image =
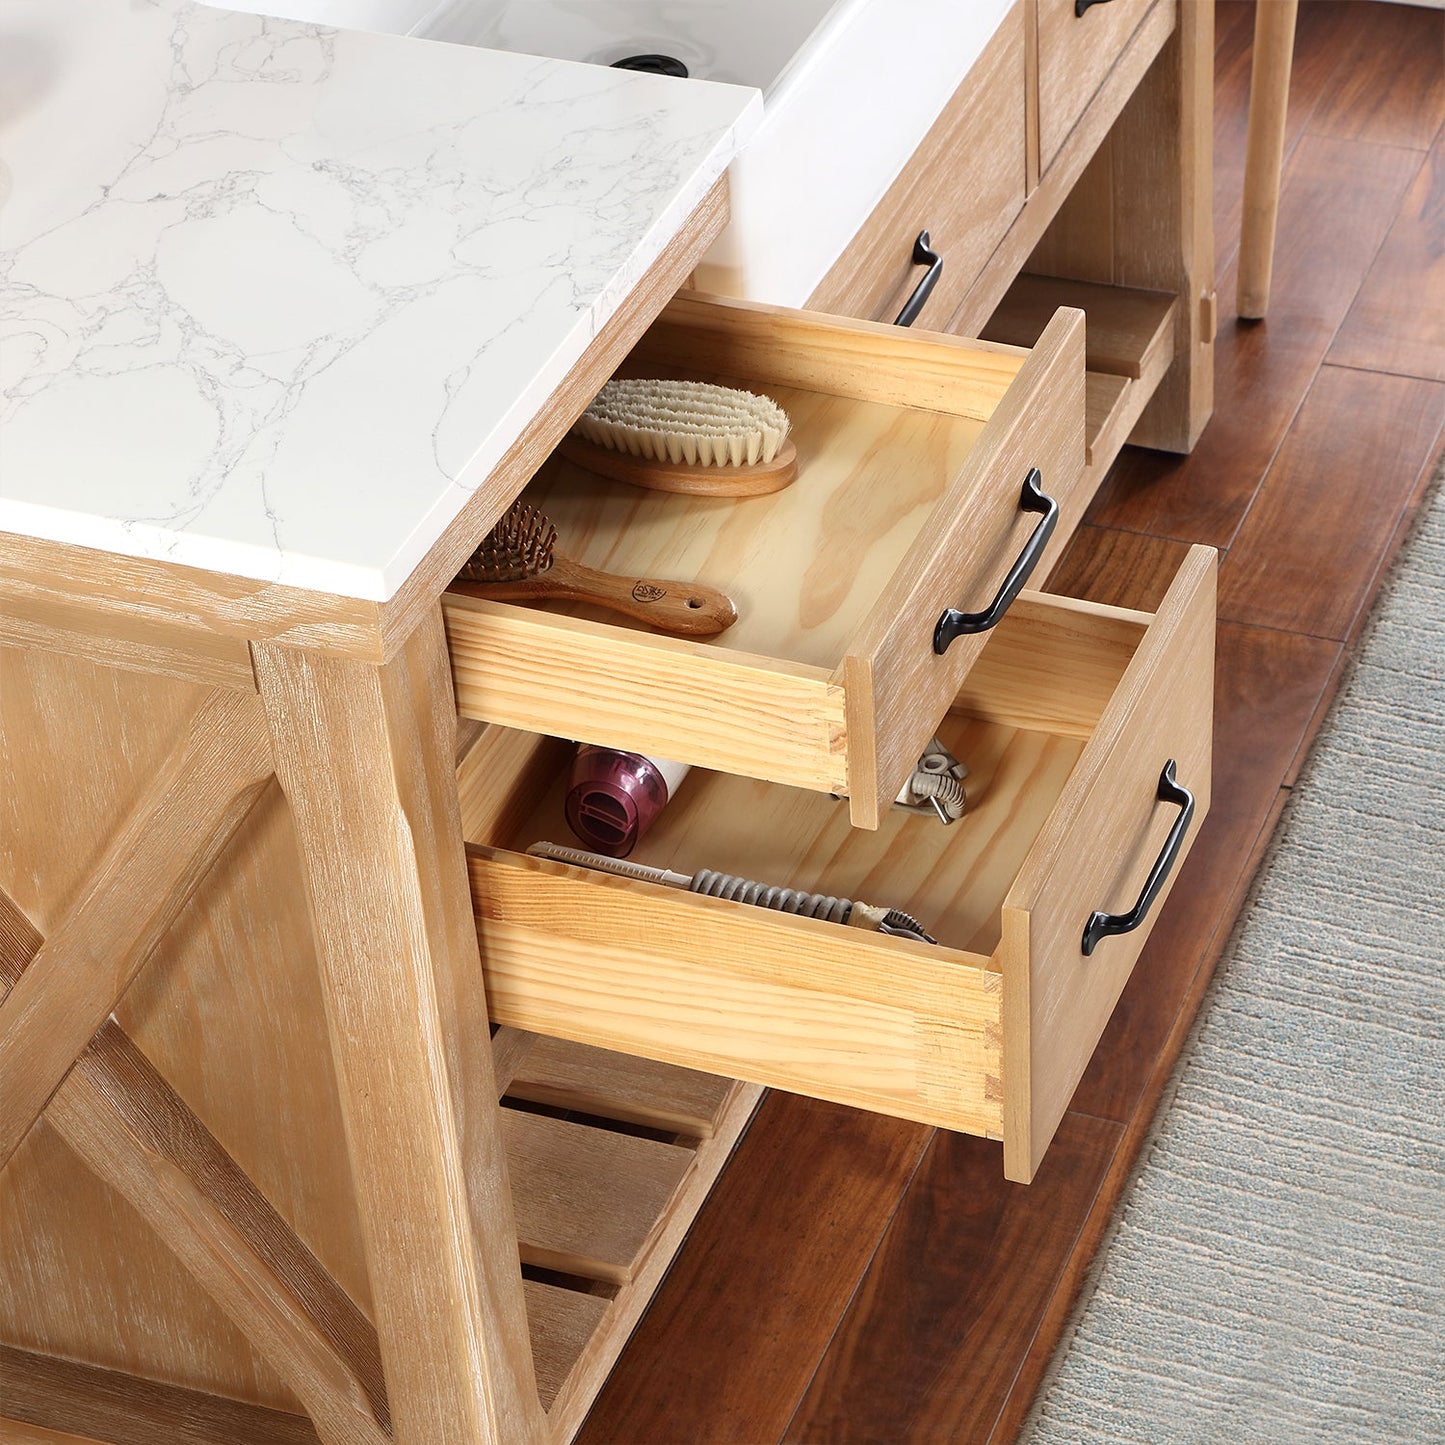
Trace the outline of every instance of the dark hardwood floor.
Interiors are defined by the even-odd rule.
[[[1107,602],[1151,608],[1190,541],[1221,548],[1214,798],[1212,810],[1034,1185],[1006,1184],[998,1145],[781,1094],[770,1094],[584,1428],[584,1445],[771,1445],[775,1442],[1008,1442],[1016,1437],[1128,1175],[1253,876],[1386,568],[1421,500],[1445,426],[1445,12],[1354,0],[1302,0],[1269,320],[1237,324],[1234,292],[1253,9],[1245,0],[1220,0],[1217,11],[1216,216],[1220,312],[1216,415],[1190,458],[1125,450],[1048,587]]]

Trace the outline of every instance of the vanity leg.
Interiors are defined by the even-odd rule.
[[[1112,138],[1115,182],[1114,277],[1116,284],[1171,292],[1179,296],[1174,361],[1129,439],[1135,445],[1182,453],[1192,449],[1213,410],[1213,347],[1216,311],[1212,214],[1212,157],[1214,29],[1212,0],[1180,0],[1177,28],[1115,126]]]
[[[1216,313],[1212,216],[1213,0],[1179,0],[1176,26],[1041,239],[1028,267],[1045,275],[1168,293],[1178,297],[1172,362],[1128,439],[1136,445],[1180,453],[1190,451],[1213,412],[1213,347]]]
[[[390,662],[378,666],[265,643],[252,648],[279,779],[292,808],[302,860],[395,1434],[399,1445],[522,1445],[543,1438],[545,1423],[536,1394],[474,920],[466,876],[454,767],[456,717],[440,611],[435,608]]]

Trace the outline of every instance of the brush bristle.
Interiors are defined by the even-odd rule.
[[[746,391],[701,382],[642,379],[616,379],[607,383],[575,424],[573,432],[593,444],[648,460],[719,467],[772,463],[787,436],[790,423],[787,414],[773,399]]]
[[[464,565],[458,575],[461,580],[483,582],[508,582],[525,580],[543,573],[551,567],[557,532],[547,516],[536,509],[517,501],[498,521]]]

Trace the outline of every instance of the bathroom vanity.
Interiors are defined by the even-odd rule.
[[[35,12],[33,109],[14,137],[10,290],[20,361],[0,492],[0,979],[0,1417],[100,1440],[514,1442],[571,1439],[768,1085],[989,1137],[1010,1180],[1031,1181],[1209,803],[1215,556],[1194,547],[1156,613],[1109,608],[1039,591],[1123,441],[1187,451],[1209,417],[1213,295],[1209,207],[1211,6],[1191,0],[1023,0],[997,6],[949,95],[822,249],[776,266],[729,223],[728,165],[771,125],[756,91],[167,3],[144,12],[77,0]],[[783,493],[722,504],[603,484],[551,454],[602,382],[617,372],[719,379],[776,395],[793,417],[801,474]],[[936,947],[528,857],[538,838],[566,842],[558,785],[576,740],[659,753],[695,769],[637,857],[895,904],[926,921]],[[573,556],[626,573],[694,576],[731,592],[741,620],[714,642],[673,639],[579,608],[481,601],[445,589],[494,520],[523,492],[554,518]],[[951,827],[889,805],[935,733],[970,765],[968,813]],[[114,119],[73,156],[60,193],[31,183],[72,148],[54,121],[101,95]],[[738,163],[740,218],[755,214],[764,174]],[[841,56],[860,5],[819,34]],[[808,100],[801,62],[776,113]]]

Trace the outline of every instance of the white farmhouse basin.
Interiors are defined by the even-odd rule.
[[[850,8],[836,0],[677,0],[473,0],[296,0],[287,2],[287,16],[298,19],[304,10],[317,18],[344,13],[348,20],[329,19],[327,23],[406,33],[425,38],[602,65],[640,54],[659,53],[677,57],[694,77],[770,90],[799,50],[830,13]]]
[[[732,222],[699,269],[699,283],[710,290],[786,305],[802,305],[887,189],[998,27],[1013,0],[212,0],[225,7],[348,29],[371,30],[602,65],[642,53],[663,53],[681,60],[694,78],[752,86],[763,92],[764,122],[731,168]],[[657,85],[685,85],[688,81],[660,76]]]

